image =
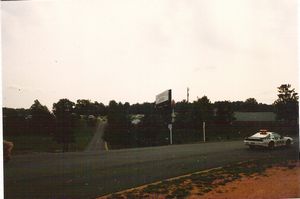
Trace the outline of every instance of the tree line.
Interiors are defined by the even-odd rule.
[[[212,103],[206,95],[191,103],[184,100],[176,103],[175,108],[176,118],[173,124],[174,128],[174,143],[186,143],[201,139],[203,122],[207,124],[210,138],[225,137],[228,139],[233,136],[239,136],[240,131],[250,132],[259,126],[252,128],[249,126],[238,127],[233,125],[233,121],[235,121],[234,112],[238,111],[247,112],[275,112],[278,121],[292,122],[297,125],[298,115],[298,95],[293,88],[292,90],[290,85],[286,84],[278,87],[278,99],[271,105],[258,103],[253,97],[243,101],[232,102],[228,101],[219,101]],[[138,105],[134,105],[134,114],[144,114],[144,116],[138,124],[132,124],[130,116],[133,113],[130,104],[118,104],[114,101],[110,101],[108,108],[108,124],[103,139],[112,144],[114,148],[131,147],[161,145],[169,143],[169,131],[167,127],[171,120],[171,111],[162,111],[155,108],[155,103],[147,104],[147,111],[139,111],[143,109]],[[296,131],[295,124],[290,131]],[[238,133],[234,135],[233,132]]]
[[[167,124],[171,122],[170,112],[166,112],[156,109],[155,103],[146,102],[141,104],[137,103],[131,105],[127,102],[123,103],[112,100],[108,105],[84,99],[77,100],[75,103],[67,99],[61,99],[56,103],[54,103],[51,111],[36,99],[29,109],[21,109],[3,108],[3,119],[4,135],[24,135],[28,134],[43,135],[51,135],[55,141],[62,144],[65,151],[68,151],[68,144],[74,141],[73,130],[77,121],[82,117],[88,119],[88,115],[96,118],[100,116],[107,116],[108,124],[103,139],[117,147],[122,147],[160,145],[168,142],[167,138],[168,134]],[[176,103],[174,109],[176,116],[174,124],[177,130],[178,142],[185,140],[187,141],[195,139],[199,137],[199,129],[201,129],[204,121],[211,125],[220,126],[218,130],[223,129],[229,129],[234,119],[234,112],[238,111],[247,112],[276,112],[278,120],[294,121],[298,119],[298,94],[287,83],[278,87],[278,99],[271,105],[259,103],[254,98],[250,98],[244,101],[237,101],[233,102],[227,101],[219,101],[212,103],[206,95],[193,102],[188,102],[184,100]],[[132,124],[133,115],[142,114],[143,116],[138,124]]]
[[[76,104],[68,99],[60,99],[58,102],[53,104],[51,113],[48,108],[40,103],[39,100],[35,100],[29,109],[23,109],[3,108],[3,133],[4,137],[6,136],[29,135],[43,135],[52,136],[54,140],[58,143],[62,144],[63,151],[68,151],[69,145],[70,143],[74,142],[74,130],[76,127],[77,122],[83,115],[90,125],[95,125],[95,120],[91,121],[85,116],[93,115],[94,117],[103,116],[107,114],[106,106],[102,103],[94,102],[93,103],[89,100],[82,99],[78,100]]]

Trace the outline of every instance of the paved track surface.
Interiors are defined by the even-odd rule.
[[[5,198],[11,199],[18,198],[51,198],[55,199],[62,198],[92,198],[114,192],[156,181],[214,167],[223,166],[228,164],[251,159],[260,159],[276,157],[293,158],[298,159],[298,143],[288,149],[262,150],[250,150],[240,141],[231,141],[229,142],[205,143],[185,145],[179,145],[145,148],[109,151],[55,154],[43,153],[14,156],[11,161],[4,166]]]
[[[106,125],[107,124],[103,122],[99,122],[94,136],[89,144],[85,150],[85,152],[101,151],[105,150],[105,145],[103,139],[102,141],[102,136],[104,132],[104,129]]]

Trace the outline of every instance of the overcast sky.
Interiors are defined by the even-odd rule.
[[[52,104],[62,98],[67,98],[75,102],[79,99],[88,99],[106,104],[111,100],[134,103],[155,102],[155,95],[172,88],[174,101],[186,100],[186,88],[190,87],[190,102],[205,95],[213,102],[224,100],[234,101],[255,98],[258,102],[272,104],[277,98],[277,87],[287,82],[298,91],[297,37],[297,0],[191,0],[187,1],[177,0],[119,0],[71,1],[53,0],[51,1],[33,1],[1,2],[2,28],[2,67],[3,89],[3,106],[30,108],[35,98],[52,110]]]

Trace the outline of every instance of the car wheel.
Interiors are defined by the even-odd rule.
[[[289,141],[288,139],[286,142],[286,147],[290,147],[291,143],[290,139]]]
[[[274,142],[270,142],[268,145],[269,150],[270,149],[274,149]]]

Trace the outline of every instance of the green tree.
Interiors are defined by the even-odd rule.
[[[176,116],[175,120],[175,124],[176,128],[186,128],[190,129],[194,126],[192,118],[193,109],[192,104],[184,100],[185,101],[179,102],[177,102],[175,108]]]
[[[228,124],[235,120],[234,115],[233,107],[232,106],[231,102],[227,101],[219,101],[214,103],[214,106],[216,110],[215,121],[219,123]]]
[[[74,113],[74,111],[75,103],[67,99],[60,99],[58,102],[53,104],[53,112],[55,116],[56,120],[56,130],[54,134],[54,140],[63,145],[63,152],[68,151],[69,147],[69,144],[75,141],[74,134],[74,129],[76,117]]]
[[[258,103],[255,98],[250,98],[246,99],[243,106],[244,106],[244,110],[250,112],[254,112],[258,110]]]
[[[41,103],[37,100],[36,99],[31,107],[30,106],[29,112],[31,116],[26,120],[29,120],[29,125],[30,131],[31,131],[36,134],[48,134],[52,133],[54,126],[54,118],[46,106],[41,105]]]
[[[103,116],[107,115],[107,110],[106,106],[102,103],[98,103],[96,100],[93,105],[94,109],[94,111],[95,111],[93,115],[98,116]]]
[[[94,115],[95,113],[93,103],[89,100],[83,99],[79,99],[81,100],[77,100],[77,102],[75,106],[75,109],[74,110],[77,115]]]
[[[138,104],[134,104],[129,107],[129,113],[132,114],[149,114],[153,113],[153,112],[155,108],[154,103],[150,103],[146,102],[142,104],[136,103]]]
[[[125,109],[122,103],[117,104],[113,99],[109,104],[108,109],[108,114],[107,116],[108,124],[105,130],[103,137],[104,140],[117,147],[127,147],[129,146],[132,139],[132,137],[130,133],[131,124],[129,116],[126,112],[126,107]]]
[[[283,84],[279,87],[278,88],[278,98],[274,103],[275,110],[277,115],[277,119],[279,120],[292,121],[297,121],[298,117],[298,93],[295,92],[295,89],[291,89],[291,85],[289,84]]]
[[[26,118],[28,118],[29,114],[30,114],[28,109],[23,109],[3,108],[3,134],[4,136],[11,135],[23,135],[29,131],[30,130],[29,125],[29,123]]]
[[[166,142],[165,138],[169,135],[168,133],[169,131],[167,127],[166,120],[166,116],[158,112],[151,112],[153,113],[145,114],[145,115],[141,120],[141,121],[138,125],[137,130],[135,133],[134,137],[139,147],[140,146],[150,146],[166,144],[165,142]]]
[[[202,128],[202,125],[203,121],[210,121],[212,118],[212,113],[213,113],[212,109],[212,105],[210,101],[207,97],[208,96],[203,96],[203,97],[198,99],[198,100],[193,103],[192,120],[195,128]]]
[[[207,122],[211,121],[213,116],[213,108],[211,103],[207,96],[202,96],[204,97],[200,98],[192,103],[188,103],[185,101],[180,102],[176,103],[175,110],[176,113],[175,126],[179,128],[196,129],[202,128],[203,121]]]

